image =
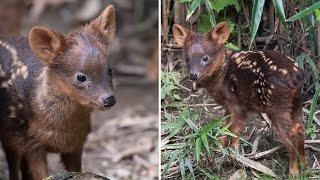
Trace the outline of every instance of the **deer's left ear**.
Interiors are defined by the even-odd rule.
[[[90,22],[89,26],[98,31],[102,33],[108,42],[110,42],[113,38],[115,35],[116,28],[115,13],[114,6],[110,5],[97,17],[97,18]]]
[[[230,34],[230,30],[228,24],[226,22],[222,22],[218,24],[211,33],[212,40],[218,44],[221,45],[225,44],[229,38]]]

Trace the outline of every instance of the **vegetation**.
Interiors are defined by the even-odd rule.
[[[275,175],[279,178],[287,179],[288,164],[285,150],[278,148],[277,135],[273,135],[271,128],[264,134],[259,123],[253,123],[257,118],[252,118],[252,123],[248,122],[248,130],[242,135],[239,153],[231,149],[223,149],[218,139],[223,135],[233,136],[222,123],[225,118],[224,110],[214,102],[206,92],[201,90],[194,91],[194,84],[186,78],[186,68],[181,54],[180,47],[176,46],[171,38],[171,28],[174,23],[181,24],[196,31],[209,32],[219,22],[226,21],[232,29],[232,35],[226,47],[236,50],[241,49],[267,49],[279,51],[293,57],[300,67],[306,70],[305,88],[303,92],[307,139],[314,144],[306,144],[310,171],[308,178],[320,179],[320,166],[318,161],[320,156],[320,122],[318,118],[320,110],[319,103],[320,87],[319,83],[320,27],[320,2],[311,0],[298,1],[294,0],[255,0],[251,1],[247,0],[162,0],[162,59],[161,88],[161,168],[162,178],[167,179],[173,178],[180,179],[227,179],[234,173],[235,177],[249,177],[253,179],[268,179]],[[257,157],[260,151],[268,152],[268,150],[272,150],[269,154]],[[308,177],[299,177],[303,179]]]

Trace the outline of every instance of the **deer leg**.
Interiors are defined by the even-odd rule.
[[[295,123],[291,133],[295,135],[295,136],[294,140],[297,142],[295,142],[298,153],[298,157],[300,168],[301,166],[300,172],[305,173],[306,168],[307,170],[307,160],[305,152],[304,142],[305,138],[305,131],[303,123],[303,117],[302,108],[300,108],[296,111],[293,111],[292,116],[293,120]]]
[[[305,161],[304,146],[304,128],[302,122],[299,122],[297,118],[292,117],[292,113],[288,112],[274,112],[270,113],[267,113],[275,127],[285,147],[289,154],[290,161],[290,165],[289,172],[290,176],[296,176],[299,174],[298,161],[299,156],[304,159],[304,160],[301,161]]]
[[[227,135],[223,135],[222,137],[221,135],[220,142],[221,143],[223,147],[227,147],[229,144],[229,139]],[[226,126],[230,124],[230,118],[229,116],[226,120],[225,118],[224,124],[223,122],[224,126]],[[230,113],[228,109],[227,109],[224,115],[225,116],[230,115]]]
[[[69,171],[77,172],[81,172],[81,162],[82,150],[78,152],[68,153],[61,154],[61,158],[66,170]]]
[[[46,153],[44,150],[40,149],[35,149],[37,150],[32,150],[25,153],[25,158],[27,163],[28,169],[29,167],[29,172],[33,180],[41,180],[46,177],[48,176],[47,164],[46,159]]]
[[[232,139],[230,143],[227,137],[222,137],[221,140],[222,145],[225,147],[229,145],[230,145],[236,148],[239,148],[239,136],[241,131],[244,127],[246,125],[246,121],[247,115],[246,111],[238,107],[233,107],[229,109],[231,117],[228,118],[225,123],[226,123],[226,125],[230,124],[229,129],[229,131],[238,136],[236,137],[232,137]]]
[[[21,162],[21,170],[22,180],[30,180],[32,179],[29,168],[27,161],[25,157],[22,157]]]
[[[21,161],[20,155],[17,151],[13,150],[8,147],[3,143],[2,144],[3,148],[5,152],[7,161],[8,162],[9,172],[9,179],[12,180],[19,180],[19,175],[20,163],[20,159]]]

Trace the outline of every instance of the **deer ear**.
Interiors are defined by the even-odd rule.
[[[176,24],[174,24],[173,27],[173,35],[175,40],[179,45],[183,46],[185,42],[185,40],[187,36],[190,32],[191,31],[186,28],[180,25]]]
[[[90,22],[89,26],[90,26],[95,30],[101,32],[104,36],[106,38],[107,42],[110,42],[113,38],[115,35],[116,28],[115,13],[114,6],[110,5],[105,8],[105,9],[97,18]]]
[[[216,42],[217,44],[222,45],[226,43],[229,38],[230,34],[230,30],[228,24],[226,22],[222,22],[218,24],[211,33],[212,40]]]
[[[63,47],[65,40],[63,35],[51,29],[43,27],[35,27],[31,29],[29,36],[29,40],[30,46],[33,52],[41,59],[49,63],[50,63],[54,54],[60,51]]]

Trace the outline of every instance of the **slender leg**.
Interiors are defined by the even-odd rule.
[[[19,173],[21,157],[19,153],[17,151],[13,150],[8,147],[3,143],[2,144],[3,148],[5,152],[7,161],[8,163],[9,170],[9,174],[10,180],[19,180]]]
[[[223,147],[228,147],[229,145],[229,137],[227,135],[223,135],[222,137],[221,135],[220,142],[221,143]],[[225,125],[223,126],[226,126],[230,124],[230,117],[226,119],[225,120],[223,124]],[[224,115],[225,116],[226,116],[230,115],[230,113],[229,109],[226,109],[226,111]]]
[[[66,170],[69,171],[77,172],[81,172],[81,162],[82,150],[78,152],[68,153],[61,154],[61,158]]]
[[[229,129],[229,131],[236,135],[237,135],[237,137],[233,137],[231,141],[231,144],[230,143],[227,137],[225,136],[221,138],[221,142],[224,147],[228,146],[228,145],[232,145],[233,147],[238,148],[239,148],[239,136],[241,131],[244,127],[246,124],[247,115],[247,111],[243,109],[238,106],[231,106],[233,107],[229,107],[229,109],[231,117],[226,120],[226,125],[229,124],[230,124]]]
[[[22,157],[21,160],[21,170],[22,180],[32,180],[32,177],[30,173],[29,167],[27,161],[25,157]]]
[[[290,162],[290,166],[289,170],[290,176],[297,176],[299,173],[298,159],[299,159],[303,160],[301,162],[305,163],[306,162],[304,150],[304,127],[302,123],[297,118],[293,117],[291,112],[271,112],[267,113],[275,127],[277,131],[280,136],[283,143],[289,154]]]
[[[46,155],[47,155],[45,151],[41,149],[37,149],[35,150],[34,150],[26,152],[25,157],[28,165],[29,171],[29,172],[31,175],[33,180],[41,180],[49,175],[48,174],[46,159]]]

